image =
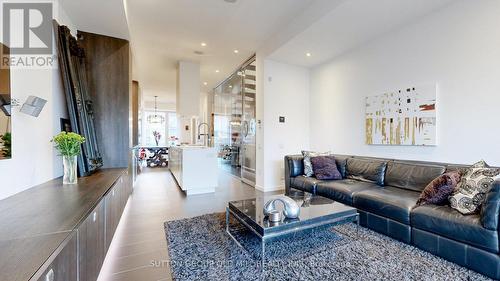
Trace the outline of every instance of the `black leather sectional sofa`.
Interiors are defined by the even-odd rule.
[[[467,167],[462,165],[411,161],[340,155],[335,155],[338,167],[344,179],[338,180],[324,181],[304,176],[303,157],[299,155],[285,156],[285,185],[287,194],[296,189],[326,197],[356,207],[360,214],[360,223],[364,226],[399,240],[416,246],[431,253],[495,279],[500,279],[499,233],[500,181],[495,182],[483,205],[479,214],[465,216],[448,206],[427,205],[415,207],[419,195],[428,183],[441,174],[448,171]]]

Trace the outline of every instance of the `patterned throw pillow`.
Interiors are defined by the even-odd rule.
[[[457,171],[452,171],[439,176],[433,180],[425,187],[420,196],[416,204],[418,206],[429,204],[444,205],[447,201],[449,196],[453,193],[461,179],[461,174]]]
[[[311,162],[311,157],[322,156],[326,156],[332,154],[329,152],[321,153],[309,151],[302,151],[302,154],[304,158],[303,160],[304,166],[304,173],[305,177],[310,177],[314,175],[313,168]]]
[[[331,156],[320,156],[312,157],[311,160],[312,165],[315,177],[320,180],[339,180],[343,178],[337,167],[335,157],[330,155]]]
[[[480,161],[472,165],[471,168],[489,168],[490,166],[483,160]]]
[[[484,202],[486,195],[490,190],[494,181],[500,178],[500,169],[496,168],[491,168],[483,161],[482,161],[475,164],[468,169],[466,171],[453,195],[449,197],[450,206],[465,215],[476,213],[483,202]]]

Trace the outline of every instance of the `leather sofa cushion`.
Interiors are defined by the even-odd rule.
[[[369,159],[347,158],[346,176],[347,178],[354,179],[367,182],[372,182],[382,186],[384,185],[384,179],[387,162],[373,159]]]
[[[342,178],[344,178],[346,177],[346,173],[347,159],[349,159],[349,157],[348,156],[344,156],[334,155],[336,160],[337,166],[338,169],[342,176]]]
[[[386,186],[387,187],[367,190],[358,192],[354,194],[353,204],[355,207],[365,211],[373,213],[377,215],[389,218],[408,225],[410,224],[410,215],[411,209],[415,206],[416,202],[419,197],[419,193],[394,187]]]
[[[492,188],[486,195],[485,201],[482,205],[480,214],[481,218],[481,222],[484,227],[491,230],[498,230],[498,226],[500,209],[500,180],[496,180],[492,185]]]
[[[468,268],[485,275],[495,280],[500,280],[500,255],[470,245],[429,232],[415,228],[412,228],[411,237],[412,235],[412,244],[422,249],[447,260]],[[468,278],[472,281],[477,279]]]
[[[452,164],[448,164],[446,167],[446,172],[454,171],[458,171],[462,173],[463,175],[467,170],[469,167],[470,169],[470,165]]]
[[[448,206],[426,205],[415,208],[412,212],[411,217],[411,223],[412,227],[430,232],[474,246],[492,252],[498,253],[498,232],[494,230],[485,229],[481,224],[479,214],[469,215],[465,216]]]
[[[316,194],[323,196],[342,203],[352,205],[353,203],[353,195],[357,192],[374,188],[379,188],[377,184],[372,183],[359,181],[350,179],[343,179],[345,180],[326,181],[322,181],[317,184],[316,189]]]
[[[315,194],[316,192],[316,186],[319,181],[319,180],[313,177],[298,176],[298,177],[291,178],[291,187],[304,191]]]
[[[303,156],[301,155],[289,155],[291,156],[286,156],[287,163],[289,175],[291,177],[296,177],[302,175],[303,175],[304,170],[303,161]]]
[[[388,185],[410,190],[421,191],[433,180],[444,173],[447,167],[438,165],[430,165],[412,164],[397,162],[389,162],[387,165],[387,169],[385,177],[385,184]]]

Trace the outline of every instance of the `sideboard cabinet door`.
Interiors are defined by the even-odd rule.
[[[105,212],[106,234],[106,251],[108,250],[120,219],[121,214],[120,210],[122,198],[121,193],[121,188],[120,178],[114,185],[110,190],[105,197]]]
[[[37,281],[77,281],[77,236],[75,231],[69,240],[61,251]]]
[[[132,191],[132,187],[127,172],[118,179],[114,185],[110,190],[105,196],[105,210],[106,240],[105,247],[107,253],[107,249],[108,250],[125,207],[127,203],[129,197]]]
[[[104,261],[105,255],[105,206],[104,201],[101,201],[80,226],[78,229],[78,238],[79,252],[78,256],[79,260],[79,281],[93,281],[97,280],[101,268]]]

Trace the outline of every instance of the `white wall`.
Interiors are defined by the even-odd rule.
[[[178,114],[180,114],[187,117],[198,116],[199,114],[200,86],[200,64],[195,62],[179,61],[178,67],[177,80],[178,78],[177,88],[176,105]]]
[[[175,103],[167,102],[163,102],[159,100],[157,102],[157,110],[160,111],[170,111],[174,112],[176,111],[176,107]],[[141,102],[142,106],[141,110],[154,111],[155,107],[155,103],[154,100],[150,100],[146,101],[143,101]],[[140,95],[143,97],[144,97],[144,95]]]
[[[257,105],[257,119],[262,120],[262,124],[257,129],[257,188],[264,191],[284,189],[284,155],[293,154],[309,148],[309,69],[268,60],[261,61],[257,53],[257,84],[263,86],[258,88]],[[285,116],[285,123],[279,123],[279,116]]]
[[[17,107],[12,110],[12,137],[13,143],[12,159],[0,161],[0,199],[4,198],[62,175],[62,162],[50,141],[54,135],[60,132],[60,118],[67,116],[65,100],[58,68],[38,70],[12,68],[11,73],[11,97],[24,102],[29,95],[36,95],[48,101],[38,119],[21,113]],[[60,24],[66,25],[75,30],[72,24],[61,7],[56,6],[54,16]]]
[[[199,122],[201,123],[206,122],[204,123],[209,123],[211,118],[211,97],[212,95],[206,92],[200,92],[199,111]],[[204,129],[201,130],[205,130],[205,127]]]
[[[500,1],[460,1],[417,22],[369,43],[312,70],[311,77],[311,148],[315,150],[332,150],[336,153],[463,163],[470,163],[483,159],[494,165],[500,165],[500,132],[498,128],[500,97]],[[418,83],[437,83],[438,143],[436,147],[388,146],[372,146],[364,144],[364,96],[377,94],[383,91]]]
[[[176,110],[178,121],[179,141],[182,143],[186,143],[193,144],[193,137],[197,128],[193,128],[193,124],[192,119],[200,116],[200,64],[194,62],[180,61],[178,65],[177,74]]]

